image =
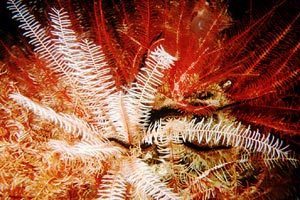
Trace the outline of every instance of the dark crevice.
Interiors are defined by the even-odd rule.
[[[184,142],[183,144],[187,147],[199,152],[204,152],[216,150],[225,150],[233,148],[230,146],[221,145],[215,146],[201,145],[189,142]]]

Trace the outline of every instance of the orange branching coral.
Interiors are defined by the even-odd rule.
[[[12,14],[24,36],[21,43],[1,43],[5,52],[0,64],[0,150],[0,199],[262,199],[267,198],[278,199],[298,197],[297,188],[298,180],[292,179],[298,174],[297,138],[299,134],[299,95],[296,88],[299,81],[299,30],[300,14],[296,3],[284,21],[279,16],[293,3],[286,1],[278,2],[268,11],[255,15],[236,26],[226,3],[218,0],[208,1],[200,0],[196,1],[105,1],[59,0],[49,3],[45,1],[27,5],[19,0],[7,0],[7,8]],[[291,153],[291,148],[283,140],[288,139],[296,153]]]

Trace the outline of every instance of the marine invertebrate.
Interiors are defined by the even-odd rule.
[[[19,58],[12,58],[2,66],[1,103],[2,122],[1,127],[1,148],[4,153],[1,158],[5,165],[1,166],[1,190],[3,197],[58,199],[63,198],[136,199],[218,199],[252,198],[262,196],[271,188],[267,181],[273,166],[287,166],[298,162],[289,152],[283,141],[271,135],[262,134],[250,127],[238,122],[236,118],[247,120],[246,115],[235,115],[235,106],[228,112],[224,109],[243,100],[240,109],[258,106],[270,92],[278,98],[279,94],[272,91],[279,86],[285,91],[288,87],[281,84],[298,76],[298,69],[293,65],[290,72],[286,69],[289,64],[298,64],[296,56],[299,52],[299,44],[292,45],[288,55],[281,56],[273,62],[275,74],[261,86],[255,87],[255,94],[250,86],[245,87],[246,94],[242,95],[239,88],[246,82],[253,81],[242,77],[258,73],[265,79],[264,69],[257,69],[266,56],[290,30],[298,20],[298,14],[272,42],[266,42],[263,53],[250,62],[244,52],[234,52],[249,46],[254,36],[249,36],[250,31],[264,24],[260,20],[228,42],[219,33],[228,29],[230,17],[226,14],[226,6],[217,1],[210,4],[204,1],[194,2],[175,1],[165,2],[111,2],[98,1],[93,4],[93,11],[84,12],[84,7],[76,7],[80,1],[75,1],[73,6],[69,1],[59,2],[52,6],[46,19],[46,29],[42,24],[21,1],[8,0],[8,6],[33,48],[34,54],[27,56],[17,50],[10,50],[13,56],[19,53]],[[296,126],[287,126],[285,130],[276,126],[271,128],[289,133],[297,134],[297,123],[288,123]],[[254,117],[260,126],[262,122],[271,123],[263,117]],[[270,87],[266,86],[275,76],[276,80]],[[281,102],[275,102],[273,108],[280,108]],[[245,38],[250,38],[243,45],[238,42]],[[208,113],[216,114],[210,117],[199,116]],[[93,18],[85,18],[92,13]],[[268,18],[267,13],[261,20]]]

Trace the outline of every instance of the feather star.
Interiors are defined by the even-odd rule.
[[[237,195],[247,197],[256,193],[251,194],[251,187],[241,182],[246,179],[245,170],[253,174],[259,162],[265,169],[263,174],[257,174],[258,179],[266,174],[272,167],[289,163],[296,165],[298,161],[290,155],[288,148],[282,141],[271,135],[266,135],[225,117],[218,121],[212,118],[197,117],[190,115],[165,116],[153,121],[151,117],[158,88],[162,84],[167,72],[175,66],[180,57],[167,51],[163,44],[159,44],[148,50],[143,66],[137,74],[135,81],[120,88],[114,78],[113,68],[107,60],[102,47],[75,32],[69,14],[63,9],[52,8],[49,16],[51,23],[51,31],[44,29],[21,1],[15,0],[8,0],[8,8],[14,15],[24,33],[38,58],[46,62],[45,77],[49,71],[58,78],[56,88],[68,88],[66,96],[72,99],[72,104],[79,110],[70,112],[65,107],[69,106],[68,102],[53,102],[49,96],[27,97],[13,87],[7,95],[9,104],[2,105],[4,110],[12,110],[18,114],[9,114],[11,127],[15,127],[18,131],[11,131],[9,140],[1,141],[0,150],[13,153],[9,156],[18,154],[15,165],[17,172],[12,171],[13,165],[3,176],[8,180],[0,183],[0,191],[8,197],[20,195],[24,198],[47,199],[77,198],[120,199],[202,199],[221,198],[234,199]],[[210,149],[216,148],[215,152],[227,151],[224,156],[218,155],[213,161],[197,151],[202,145]],[[48,133],[43,133],[45,123],[50,126]],[[32,72],[31,79],[38,82],[36,75]],[[26,126],[26,121],[30,121],[30,125]],[[63,108],[57,107],[59,103]],[[238,192],[235,188],[240,188]]]

